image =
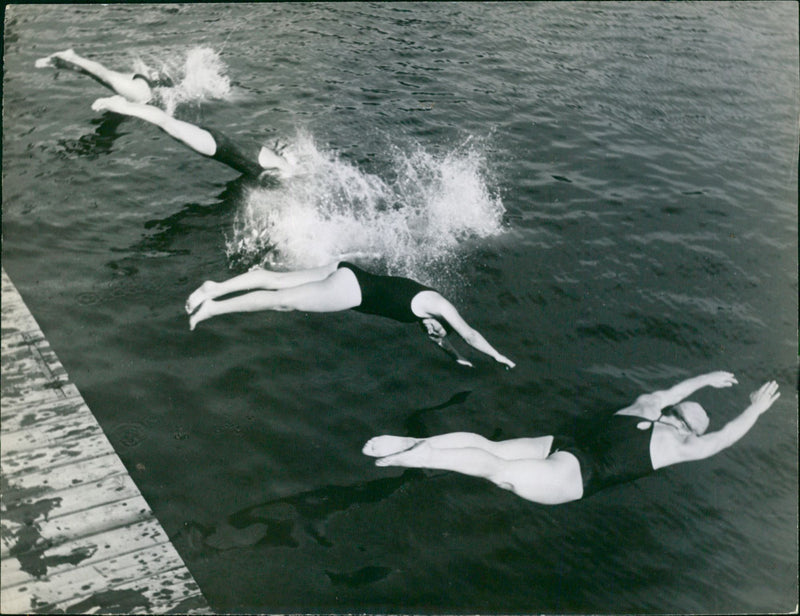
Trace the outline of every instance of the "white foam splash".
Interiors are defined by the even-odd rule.
[[[330,151],[319,149],[310,135],[300,132],[286,150],[287,157],[295,161],[294,175],[276,188],[251,190],[237,213],[227,245],[228,258],[235,262],[281,269],[297,269],[317,266],[345,258],[380,261],[390,273],[412,276],[425,269],[426,265],[453,257],[463,240],[497,235],[502,229],[503,205],[499,197],[491,193],[485,182],[484,157],[477,144],[468,142],[445,155],[434,155],[420,148],[408,154],[394,147],[392,154],[394,180],[387,181],[376,175],[367,173]]]
[[[179,104],[188,103],[200,103],[210,100],[229,99],[232,91],[230,80],[226,73],[227,67],[218,52],[208,47],[194,47],[187,52],[185,56],[176,55],[157,62],[158,68],[151,67],[139,57],[134,62],[134,71],[149,75],[155,71],[169,77],[173,81],[173,86],[156,86],[154,94],[167,113],[172,115]]]

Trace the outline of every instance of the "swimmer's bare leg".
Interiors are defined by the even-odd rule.
[[[420,439],[385,435],[373,438],[363,448],[362,453],[375,457],[382,457],[395,454],[406,450],[425,440],[433,449],[461,449],[468,448],[481,449],[497,457],[507,460],[538,459],[544,460],[549,456],[553,440],[553,436],[532,437],[495,441],[490,440],[478,434],[465,432],[456,432]]]
[[[556,452],[544,460],[536,458],[508,460],[500,458],[482,448],[434,448],[429,442],[423,441],[416,446],[399,453],[380,458],[376,462],[376,466],[395,466],[444,470],[452,471],[489,480],[502,489],[509,490],[521,497],[536,503],[555,505],[580,499],[584,495],[579,461],[571,454],[564,452]]]
[[[199,322],[218,315],[239,312],[251,312],[269,310],[280,311],[335,312],[349,309],[359,305],[361,301],[360,287],[352,272],[344,269],[334,271],[325,279],[279,290],[257,290],[227,299],[218,300],[208,299],[202,303],[190,317],[190,330],[194,329]]]
[[[376,462],[376,466],[397,466],[415,468],[422,468],[453,471],[472,476],[489,479],[500,473],[509,462],[495,456],[483,449],[470,447],[460,448],[434,448],[427,440],[423,440],[417,445],[399,453],[380,458]]]
[[[96,99],[91,108],[96,111],[109,111],[138,118],[156,125],[172,137],[199,153],[206,156],[213,156],[216,151],[217,145],[211,133],[193,124],[174,118],[161,109],[155,106],[131,102],[120,96]]]
[[[333,263],[319,268],[286,272],[276,272],[259,268],[251,270],[245,273],[222,282],[206,281],[190,295],[186,302],[185,308],[187,313],[191,314],[206,300],[241,291],[258,290],[278,290],[297,286],[311,282],[320,281],[326,278],[336,270],[338,263]]]
[[[69,49],[38,60],[34,64],[38,68],[49,66],[57,68],[65,68],[88,75],[106,87],[130,101],[140,103],[147,103],[152,97],[152,92],[146,81],[142,79],[134,79],[134,73],[124,73],[109,69],[100,63],[80,56],[71,49]]]

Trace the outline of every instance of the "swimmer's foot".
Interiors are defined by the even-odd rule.
[[[210,307],[210,305],[213,300],[209,300],[200,304],[200,305],[194,313],[190,315],[189,323],[190,331],[194,331],[198,323],[199,323],[213,316]]]
[[[362,449],[362,453],[369,456],[376,457],[382,457],[403,452],[417,445],[421,440],[409,437],[403,437],[387,435],[371,438]]]
[[[208,299],[212,299],[216,297],[215,290],[217,283],[210,281],[206,281],[190,295],[185,304],[186,313],[191,315],[200,305]]]
[[[56,68],[71,68],[74,64],[74,59],[77,55],[72,48],[64,51],[58,52],[46,57],[35,60],[35,68],[41,68],[51,67]]]
[[[429,456],[431,449],[423,438],[409,448],[398,453],[379,458],[375,461],[376,466],[398,466],[414,468],[424,468],[428,467]]]
[[[53,56],[48,56],[46,57],[37,59],[35,62],[35,68],[41,68],[54,67],[53,61]]]
[[[129,102],[123,97],[119,95],[115,95],[115,96],[100,98],[94,101],[92,105],[92,110],[97,111],[110,111],[121,114],[127,114]]]

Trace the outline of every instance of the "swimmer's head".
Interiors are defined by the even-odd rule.
[[[698,436],[704,434],[708,428],[710,421],[706,412],[700,404],[694,402],[686,401],[675,405],[674,410],[675,414],[679,417],[694,434]]]
[[[158,71],[151,71],[151,81],[158,87],[171,88],[175,86],[174,82],[168,74]]]
[[[284,147],[279,146],[276,141],[276,146],[275,150],[263,145],[259,151],[258,160],[259,165],[266,171],[273,173],[282,178],[286,178],[291,177],[294,173],[293,167],[295,162],[292,157],[283,152]]]

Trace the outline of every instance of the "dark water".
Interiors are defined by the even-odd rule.
[[[6,10],[3,145],[3,264],[213,606],[219,611],[450,612],[766,612],[795,610],[797,599],[797,272],[798,12],[796,3],[343,4],[12,6]],[[463,429],[499,439],[549,433],[584,415],[621,407],[641,393],[714,368],[734,371],[741,385],[699,394],[717,428],[745,408],[748,392],[774,377],[784,395],[739,444],[707,461],[677,467],[559,508],[533,505],[485,482],[449,473],[378,469],[359,452],[365,440],[382,432],[422,436]],[[476,355],[473,371],[452,364],[413,328],[351,312],[332,315],[264,313],[217,318],[189,333],[182,302],[203,279],[223,279],[258,261],[292,268],[322,262],[350,249],[375,254],[371,266],[436,283],[493,344],[519,364],[510,373]],[[103,88],[82,75],[33,67],[35,59],[70,46],[113,67],[129,69],[136,58],[177,66],[196,46],[214,49],[225,66],[186,69],[232,87],[216,100],[194,92],[174,113],[244,140],[286,139],[302,155],[311,175],[277,191],[252,191],[223,166],[196,156],[151,126],[90,111]]]

